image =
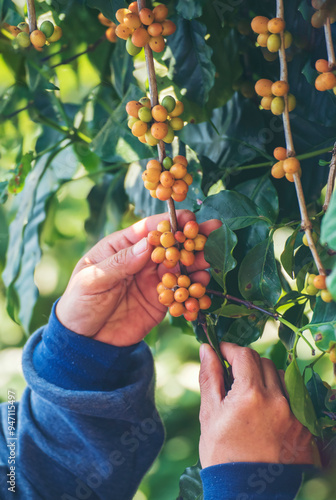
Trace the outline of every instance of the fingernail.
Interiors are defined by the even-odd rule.
[[[200,357],[200,358],[201,363],[203,359],[205,354],[205,345],[203,344],[201,344],[199,353]]]
[[[148,246],[148,242],[147,238],[144,238],[138,242],[133,248],[133,254],[135,255],[139,255],[147,250]]]

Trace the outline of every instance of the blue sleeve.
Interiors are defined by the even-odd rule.
[[[200,472],[202,480],[205,500],[293,500],[300,488],[304,473],[312,473],[316,472],[315,466],[307,465],[296,465],[261,463],[227,463],[205,468]]]
[[[154,404],[154,371],[152,355],[145,342],[129,347],[117,348],[76,334],[68,330],[59,323],[53,310],[49,324],[35,333],[27,342],[23,355],[23,369],[28,385],[17,408],[16,453],[15,471],[16,497],[21,500],[56,499],[65,500],[132,499],[142,478],[160,451],[164,438],[163,426]],[[8,468],[9,438],[6,432],[7,405],[0,405],[0,415],[3,430],[0,434],[0,498],[9,498],[7,479]]]

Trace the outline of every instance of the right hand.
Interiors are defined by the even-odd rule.
[[[314,464],[314,456],[312,435],[295,417],[291,411],[286,395],[283,374],[277,371],[272,361],[261,357],[254,350],[223,342],[219,345],[224,358],[230,363],[234,380],[231,390],[225,394],[222,366],[216,354],[209,345],[203,344],[200,351],[201,361],[200,379],[201,397],[200,422],[201,422],[200,459],[203,468],[219,464],[233,462],[256,462],[290,464]]]

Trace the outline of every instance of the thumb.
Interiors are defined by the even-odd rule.
[[[151,245],[148,243],[148,239],[145,237],[132,246],[123,249],[96,265],[97,272],[99,269],[99,281],[101,286],[110,288],[120,281],[136,274],[142,270],[147,263],[149,261],[152,249]]]
[[[225,395],[223,371],[222,365],[215,352],[209,344],[202,344],[200,348],[200,353],[201,365],[199,378],[201,397],[201,420],[211,414],[214,408],[221,403]]]

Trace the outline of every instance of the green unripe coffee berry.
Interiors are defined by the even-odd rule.
[[[51,37],[54,31],[54,27],[53,23],[47,20],[45,21],[43,21],[39,29],[45,34],[46,38],[47,38]]]
[[[139,109],[138,114],[139,119],[147,123],[151,122],[152,120],[152,116],[151,111],[150,109],[146,107],[143,107]]]
[[[27,32],[22,32],[17,35],[16,40],[18,44],[21,48],[25,48],[29,47],[31,43],[30,40],[29,34],[25,33]]]
[[[168,157],[165,157],[163,160],[163,167],[168,170],[172,167],[173,163],[173,162],[172,158]]]
[[[292,94],[288,94],[288,111],[290,112],[294,110],[296,106],[296,99],[294,95]]]
[[[310,295],[314,295],[313,296],[317,294],[318,293],[318,289],[313,285],[308,285],[306,288],[306,293]]]
[[[171,118],[170,125],[173,130],[181,130],[184,126],[183,120],[182,119],[178,117]]]
[[[142,48],[143,47],[137,47],[132,43],[131,36],[127,39],[126,44],[126,49],[129,54],[129,55],[134,56],[138,55],[141,52]]]
[[[316,274],[309,274],[307,280],[307,285],[313,285],[315,277],[316,277]]]
[[[20,22],[17,26],[19,29],[25,33],[29,34],[29,25],[25,22]]]
[[[304,234],[302,239],[302,243],[306,246],[308,247],[309,246],[306,234]],[[312,238],[314,242],[314,244],[316,244],[318,240],[318,235],[314,232],[312,232]]]
[[[160,141],[152,136],[150,129],[145,133],[145,137],[148,145],[152,146],[156,146],[159,142]]]
[[[170,125],[168,125],[168,131],[166,135],[163,139],[164,142],[168,144],[172,143],[174,139],[175,136],[174,131]]]
[[[276,97],[272,100],[271,107],[271,112],[275,115],[280,115],[284,112],[285,106],[284,99],[281,97]]]
[[[321,298],[325,303],[329,303],[333,301],[333,297],[330,292],[326,289],[322,289],[324,290],[321,290]]]
[[[58,26],[54,26],[54,31],[50,37],[48,39],[49,43],[50,41],[51,43],[56,42],[62,37],[63,33],[62,29]]]
[[[139,99],[140,104],[141,104],[146,107],[150,109],[151,109],[151,100],[147,97],[143,97]]]
[[[128,126],[131,130],[132,128],[134,124],[134,123],[138,121],[138,119],[134,117],[130,117],[128,120]]]
[[[271,35],[270,35],[267,41],[267,48],[270,52],[274,53],[279,51],[281,44],[281,39],[279,35],[277,34],[273,34]]]
[[[287,31],[285,31],[284,34],[284,43],[285,49],[287,49],[292,45],[293,37],[291,33]]]
[[[161,104],[164,106],[168,113],[172,112],[175,108],[176,104],[175,98],[169,95],[164,97]]]

